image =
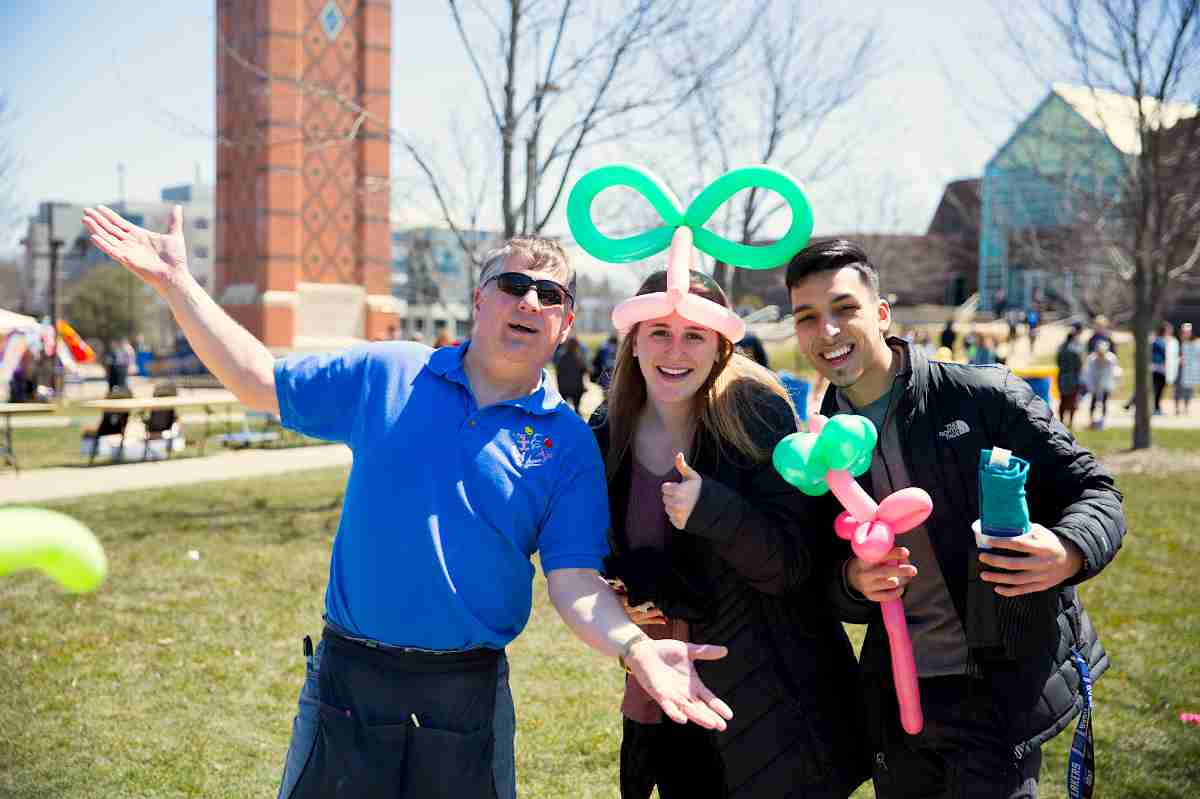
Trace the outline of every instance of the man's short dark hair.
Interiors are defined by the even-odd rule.
[[[877,298],[880,294],[879,274],[861,246],[845,239],[827,239],[813,242],[794,256],[788,264],[786,278],[786,286],[789,291],[807,277],[818,272],[833,271],[846,267],[854,268],[864,283]]]

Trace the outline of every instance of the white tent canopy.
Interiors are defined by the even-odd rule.
[[[0,307],[0,332],[30,327],[38,324],[38,320],[34,317],[28,316],[5,310]]]

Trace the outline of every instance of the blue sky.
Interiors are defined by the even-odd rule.
[[[117,162],[126,165],[126,195],[131,199],[156,199],[161,186],[190,181],[197,169],[206,180],[214,175],[214,5],[210,2],[151,3],[113,0],[100,5],[73,0],[9,2],[0,3],[0,87],[9,95],[18,115],[8,134],[25,162],[18,184],[20,205],[31,212],[38,200],[54,199],[93,203],[118,197]],[[988,57],[1002,49],[1004,31],[989,0],[882,2],[876,0],[857,3],[853,19],[877,22],[884,37],[884,71],[853,111],[866,135],[844,172],[825,184],[809,186],[820,232],[862,227],[922,232],[948,179],[977,175],[992,152],[1011,134],[1023,108],[1031,108],[1049,88],[1031,77],[1005,71],[1005,93],[994,73],[1003,66]],[[397,0],[393,14],[393,125],[427,142],[442,137],[453,111],[442,98],[456,96],[483,103],[443,2]],[[397,157],[395,172],[400,175],[408,166]]]

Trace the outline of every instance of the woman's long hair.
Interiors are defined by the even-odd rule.
[[[719,453],[725,443],[756,463],[770,457],[770,451],[755,443],[748,429],[748,422],[765,420],[761,411],[766,395],[773,394],[783,399],[794,410],[790,397],[774,373],[735,351],[735,343],[718,334],[718,356],[709,375],[695,395],[696,413],[699,424],[693,444],[693,453],[701,436],[707,436]],[[620,345],[607,398],[607,413],[610,441],[606,463],[606,475],[612,480],[631,445],[637,420],[647,400],[646,382],[632,350],[640,324],[628,330]],[[689,292],[729,308],[729,301],[723,290],[708,275],[692,270],[690,274]],[[638,291],[638,295],[666,291],[666,271],[659,271],[648,276]]]

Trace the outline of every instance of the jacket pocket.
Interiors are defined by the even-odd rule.
[[[494,735],[491,727],[471,733],[459,733],[424,727],[411,727],[408,731],[407,753],[399,796],[414,799],[489,799],[494,796],[492,769],[494,750]]]
[[[361,799],[397,799],[402,796],[398,788],[405,764],[406,743],[411,726],[407,724],[368,726],[359,724],[348,711],[321,702],[316,737],[307,762],[291,794],[289,799],[331,799],[338,797]]]

